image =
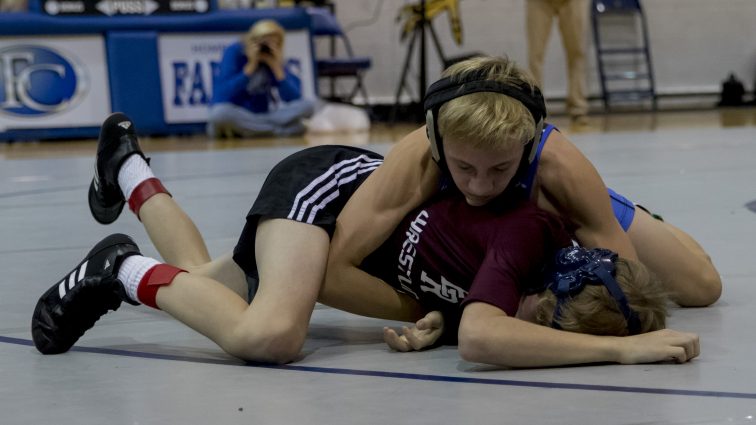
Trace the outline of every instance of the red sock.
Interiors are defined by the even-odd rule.
[[[167,264],[159,264],[149,269],[141,280],[137,288],[137,293],[138,301],[145,305],[152,307],[156,309],[160,309],[156,303],[157,292],[160,287],[171,284],[177,274],[186,271]]]
[[[167,190],[157,178],[149,178],[139,184],[133,191],[131,196],[128,201],[129,207],[137,216],[139,219],[139,211],[144,203],[153,196],[160,193],[167,193],[170,197],[170,193]]]

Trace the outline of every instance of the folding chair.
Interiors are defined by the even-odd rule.
[[[591,12],[598,68],[601,82],[602,96],[605,108],[609,109],[611,101],[636,101],[651,100],[653,110],[657,109],[657,99],[646,20],[639,0],[593,0]],[[613,42],[607,44],[606,38],[614,38]],[[610,33],[604,30],[613,23]]]
[[[320,56],[316,50],[315,55],[317,74],[319,78],[329,78],[330,92],[326,99],[352,103],[357,93],[361,94],[365,105],[369,106],[369,98],[363,82],[363,73],[371,68],[371,58],[366,56],[355,56],[352,49],[351,44],[336,18],[328,8],[311,7],[306,9],[311,18],[311,32],[314,37],[329,37],[331,42],[329,56]],[[337,95],[336,80],[343,77],[353,78],[355,82],[353,87],[347,94]],[[346,55],[341,57],[336,54],[338,39],[344,47]]]

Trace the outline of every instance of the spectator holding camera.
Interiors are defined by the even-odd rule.
[[[312,115],[314,108],[314,100],[302,99],[301,80],[285,65],[283,51],[285,34],[283,28],[273,20],[261,20],[251,27],[241,40],[232,44],[225,49],[217,76],[214,82],[214,90],[208,117],[207,132],[210,137],[252,137],[260,135],[292,136],[304,133],[305,129],[302,119]]]

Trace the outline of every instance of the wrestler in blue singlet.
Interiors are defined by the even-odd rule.
[[[607,188],[611,199],[612,208],[617,219],[623,230],[627,231],[633,221],[635,213],[635,204],[610,188]],[[542,133],[535,156],[522,180],[516,183],[518,187],[523,190],[530,197],[532,194],[533,186],[541,153],[546,141],[553,130],[559,130],[553,125],[547,124]]]

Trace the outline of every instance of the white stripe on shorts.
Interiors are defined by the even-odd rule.
[[[360,174],[371,171],[378,167],[381,164],[371,164],[357,163],[344,168],[335,174],[333,178],[326,184],[316,191],[306,200],[302,202],[295,220],[307,223],[312,223],[314,219],[314,213],[310,214],[307,219],[303,219],[308,208],[318,203],[320,210],[339,195],[339,187],[343,184],[353,181]]]
[[[318,204],[320,210],[329,202],[336,198],[338,194],[338,186],[352,181],[356,179],[357,175],[374,170],[382,163],[381,159],[371,158],[364,154],[357,157],[342,161],[332,166],[322,174],[315,179],[303,189],[296,196],[291,210],[287,218],[302,221],[308,207],[336,186],[337,190],[332,194]],[[314,219],[314,214],[310,214],[306,223],[311,224]],[[330,181],[316,191],[315,187],[329,179]]]
[[[337,188],[345,184],[351,182],[355,180],[359,174],[363,174],[375,170],[380,164],[374,165],[365,165],[355,173],[349,175],[338,181],[338,186],[331,194],[322,200],[319,204],[312,208],[307,220],[307,223],[311,223],[315,220],[315,215],[329,203],[333,200],[339,196],[339,189]]]

